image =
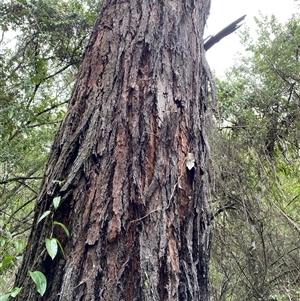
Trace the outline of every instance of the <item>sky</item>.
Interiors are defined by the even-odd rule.
[[[264,15],[269,15],[274,14],[280,22],[285,22],[292,14],[300,11],[297,7],[300,3],[293,0],[236,0],[211,0],[211,6],[210,15],[207,21],[207,23],[204,37],[218,33],[222,29],[243,15],[247,14],[245,21],[244,22],[254,33],[255,27],[255,23],[253,17],[259,15],[259,11]],[[233,65],[234,61],[234,57],[237,52],[243,52],[243,46],[240,44],[238,35],[234,33],[225,38],[208,50],[207,55],[207,59],[212,70],[214,70],[217,76],[222,76],[227,68]]]

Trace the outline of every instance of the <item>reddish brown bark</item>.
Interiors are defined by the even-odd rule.
[[[209,300],[208,266],[209,252],[209,228],[207,152],[205,125],[207,90],[207,77],[204,65],[203,32],[209,8],[209,0],[105,0],[92,34],[67,112],[53,145],[36,209],[35,219],[23,263],[15,284],[23,286],[23,292],[18,300],[127,300]],[[51,231],[50,219],[46,219],[37,225],[37,220],[44,211],[51,209],[52,198],[59,195],[62,199],[62,204],[53,217],[67,226],[71,234],[69,240],[58,226],[53,233],[62,243],[66,255],[65,259],[60,255],[52,261],[44,250],[44,241]],[[28,270],[42,270],[48,280],[48,287],[44,297],[39,297],[28,275]],[[189,171],[184,161],[188,152],[195,155],[196,168]],[[65,180],[61,188],[54,180]]]

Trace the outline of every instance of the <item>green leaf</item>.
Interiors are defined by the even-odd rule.
[[[69,231],[65,225],[57,221],[52,222],[54,223],[52,224],[61,226],[64,230],[67,236],[69,237],[70,235]]]
[[[16,260],[20,263],[22,262],[23,258],[23,256],[16,256]]]
[[[44,212],[40,218],[39,218],[37,223],[39,223],[41,221],[52,212],[48,210]]]
[[[61,199],[61,198],[59,195],[57,198],[56,196],[53,200],[54,209],[56,210],[59,206]]]
[[[12,234],[8,231],[6,231],[6,235],[7,239],[11,239],[10,240],[12,239]]]
[[[46,238],[46,248],[48,253],[52,259],[53,260],[57,254],[58,249],[57,240],[54,238],[50,239]]]
[[[18,253],[22,253],[24,249],[24,243],[20,241],[14,241],[14,245],[16,250]]]
[[[7,267],[11,262],[12,264],[12,262],[14,258],[14,256],[10,255],[6,255],[3,259],[1,263],[0,261],[0,272],[4,270],[6,266]]]
[[[0,299],[0,301],[4,301],[8,300],[8,298],[12,295],[10,293],[6,293],[6,294],[1,296]]]
[[[0,236],[0,247],[2,247],[6,244],[7,240],[4,238]]]
[[[10,293],[11,297],[15,297],[21,292],[22,288],[23,287],[17,287],[13,288],[13,289]]]
[[[14,113],[11,109],[8,113],[8,117],[10,120],[13,116],[13,112]]]
[[[59,186],[63,186],[63,185],[65,182],[65,180],[54,180],[53,183],[58,183]],[[66,112],[63,111],[61,111],[64,116],[64,114]]]
[[[45,276],[42,272],[38,271],[34,271],[34,272],[29,271],[30,276],[35,284],[36,284],[36,288],[40,295],[43,296],[46,290],[47,284],[47,280]]]

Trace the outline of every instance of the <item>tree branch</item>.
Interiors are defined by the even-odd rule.
[[[43,178],[41,177],[14,177],[16,178],[11,178],[6,180],[0,181],[0,185],[5,184],[12,182],[18,181],[17,182],[28,180],[39,180]]]
[[[219,32],[214,36],[210,36],[206,42],[204,44],[204,48],[206,51],[211,48],[211,47],[217,43],[222,39],[235,31],[243,24],[237,24],[239,23],[245,19],[246,15],[244,15],[233,22],[227,26]]]

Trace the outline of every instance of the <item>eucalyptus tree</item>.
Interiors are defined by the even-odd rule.
[[[16,287],[23,287],[16,300],[204,300],[209,300],[208,266],[210,233],[208,154],[206,124],[210,71],[205,59],[203,33],[211,1],[151,0],[104,0],[98,17],[92,31],[65,116],[55,137],[36,205],[33,225],[22,264],[16,279]]]

